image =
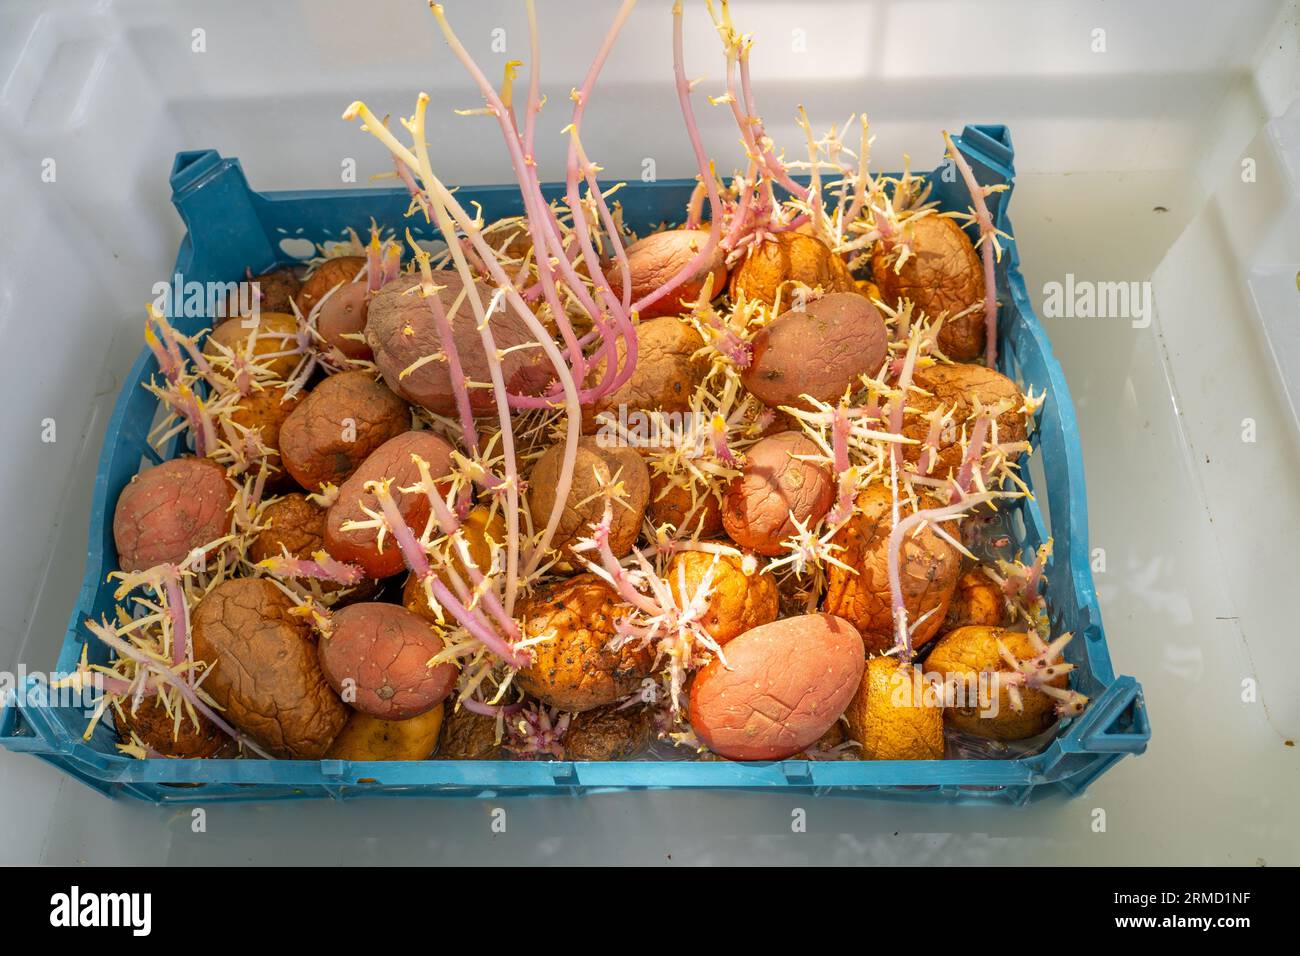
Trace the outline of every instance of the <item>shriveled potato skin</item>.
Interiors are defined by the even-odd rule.
[[[246,355],[249,337],[256,335],[251,354],[256,361],[281,379],[289,377],[301,359],[298,354],[280,355],[270,359],[265,356],[290,350],[297,346],[298,320],[291,314],[270,311],[263,309],[256,325],[251,325],[251,317],[236,317],[227,319],[216,326],[205,341],[203,351],[210,358],[225,354],[217,348],[218,343],[240,356]]]
[[[1002,626],[1010,623],[1010,614],[1000,589],[981,568],[977,567],[964,572],[959,579],[942,629],[946,631],[969,625]]]
[[[941,441],[937,462],[930,473],[939,478],[960,468],[962,457],[960,441],[961,427],[965,422],[968,435],[973,425],[969,420],[974,411],[974,399],[978,398],[983,407],[988,408],[1004,400],[1011,402],[1011,407],[997,417],[999,443],[1025,441],[1028,424],[1026,414],[1020,410],[1025,399],[1013,381],[995,370],[974,364],[942,363],[916,370],[912,381],[931,395],[910,391],[906,405],[915,411],[905,412],[902,433],[922,443],[929,431],[929,423],[922,416],[938,407],[955,408],[951,441]],[[921,456],[921,445],[904,445],[904,456],[915,462]]]
[[[842,616],[858,628],[869,653],[883,653],[894,644],[894,626],[888,577],[888,538],[892,528],[892,498],[888,489],[877,483],[860,494],[857,500],[858,513],[836,534],[832,542],[845,548],[836,557],[858,571],[854,575],[832,564],[827,571],[827,590],[823,606],[828,612]],[[907,535],[900,547],[900,580],[910,627],[931,608],[938,608],[913,631],[913,646],[919,647],[931,639],[942,625],[960,570],[960,554],[928,526],[922,533]],[[907,502],[900,502],[900,516],[905,517],[912,512]]]
[[[368,361],[374,357],[368,342],[347,336],[363,335],[367,321],[370,295],[366,281],[355,281],[341,287],[324,299],[316,318],[316,328],[324,340],[348,358]]]
[[[722,518],[727,534],[740,546],[768,556],[782,553],[782,542],[796,532],[795,519],[810,526],[826,514],[834,499],[834,480],[829,470],[813,462],[797,459],[796,455],[819,454],[820,448],[800,432],[786,431],[764,438],[749,448],[742,473],[731,481],[724,499]]]
[[[780,760],[801,752],[820,738],[842,714],[859,685],[865,665],[865,655],[861,638],[849,622],[827,614],[811,614],[781,619],[746,632],[727,644],[725,666],[719,657],[697,672],[690,689],[689,719],[699,740],[715,754],[734,760]]]
[[[137,705],[130,699],[122,701],[120,708],[112,708],[113,719],[122,743],[131,743],[133,734],[150,749],[164,756],[184,759],[235,756],[237,748],[233,740],[201,713],[196,714],[198,727],[186,711],[182,711],[179,728],[174,727],[174,719],[154,697],[145,697]]]
[[[654,654],[650,648],[631,641],[616,652],[606,647],[615,634],[616,621],[631,611],[611,588],[595,574],[585,573],[547,587],[526,601],[520,611],[527,637],[553,634],[552,639],[534,646],[534,661],[516,674],[515,685],[532,697],[561,710],[580,712],[610,704],[632,693],[651,672]]]
[[[350,283],[366,264],[365,256],[341,256],[328,259],[320,263],[302,284],[296,298],[297,305],[303,316],[308,316],[319,300],[334,287],[342,283]]]
[[[846,709],[850,737],[862,744],[860,759],[881,760],[938,760],[944,757],[943,706],[928,706],[924,689],[912,668],[900,665],[896,658],[880,656],[868,659],[860,686]]]
[[[692,395],[708,371],[707,362],[693,356],[705,344],[698,332],[686,322],[672,315],[640,322],[637,328],[637,364],[629,380],[607,396],[583,407],[583,433],[592,435],[602,427],[595,416],[606,412],[618,421],[620,407],[624,407],[629,415],[635,411],[686,412],[690,410]],[[603,361],[596,364],[587,377],[587,386],[594,387],[603,379],[606,365]],[[627,351],[621,339],[616,346],[620,363]]]
[[[405,565],[400,550],[390,537],[385,538],[383,550],[379,550],[377,532],[373,529],[343,530],[345,522],[366,520],[365,509],[379,511],[378,498],[364,488],[367,482],[391,478],[390,491],[399,510],[409,525],[419,534],[430,514],[429,500],[421,493],[400,492],[400,488],[413,486],[420,478],[420,471],[411,456],[417,455],[428,464],[431,477],[437,479],[450,474],[452,445],[431,431],[414,430],[403,432],[380,445],[340,487],[338,497],[327,512],[325,527],[325,548],[335,559],[361,565],[370,577],[381,578],[399,573]]]
[[[669,281],[707,245],[709,234],[708,229],[672,229],[648,235],[629,246],[626,251],[631,279],[631,299],[633,304]],[[662,316],[677,316],[689,308],[688,303],[697,300],[709,275],[713,276],[712,290],[720,294],[726,282],[727,274],[724,251],[716,247],[708,262],[684,283],[643,310],[639,315],[642,321]],[[614,295],[621,298],[623,293],[622,272],[616,263],[606,268],[606,276]]]
[[[1002,628],[973,625],[959,628],[943,635],[925,659],[925,670],[942,674],[964,674],[973,677],[982,672],[1010,672],[998,650],[997,643],[1000,639],[1019,660],[1028,660],[1034,657],[1034,647],[1025,633]],[[974,706],[945,708],[945,719],[952,728],[981,737],[1004,741],[1021,740],[1046,731],[1057,719],[1054,700],[1036,689],[1020,688],[1024,711],[1018,714],[1012,708],[1007,689],[1000,686],[995,716],[981,716],[979,701],[966,700]],[[1068,676],[1063,674],[1051,682],[1053,687],[1068,687]]]
[[[565,759],[577,761],[600,761],[625,760],[645,750],[653,740],[653,711],[648,707],[638,705],[626,708],[606,707],[575,714],[563,738]]]
[[[500,760],[506,757],[502,744],[496,740],[496,718],[477,714],[463,707],[457,710],[447,703],[449,709],[445,718],[436,753],[437,759],[456,760]]]
[[[719,497],[710,491],[700,489],[694,499],[690,488],[681,484],[675,484],[669,475],[652,473],[650,479],[650,492],[646,515],[657,528],[671,523],[679,537],[695,537],[702,540],[714,537],[723,531],[721,504]]]
[[[280,452],[285,468],[299,485],[315,493],[323,483],[342,484],[376,448],[410,428],[410,410],[404,401],[364,371],[348,371],[326,377],[290,414],[280,429]]]
[[[320,669],[310,626],[303,618],[291,615],[292,602],[267,579],[233,578],[216,585],[199,603],[191,615],[195,659],[208,663],[211,672],[202,685],[222,709],[223,716],[277,758],[316,759],[322,757],[348,720],[348,709],[328,685]]]
[[[259,521],[264,527],[249,544],[249,558],[256,563],[280,555],[282,546],[292,557],[307,559],[324,547],[325,510],[300,493],[291,493],[269,502],[260,514]]]
[[[164,563],[180,563],[196,548],[225,535],[231,528],[230,506],[234,499],[234,490],[220,465],[209,459],[186,457],[164,462],[143,471],[132,478],[120,495],[114,512],[113,531],[120,570],[139,571]]]
[[[453,383],[446,361],[429,361],[403,377],[402,373],[423,356],[443,351],[431,309],[419,291],[420,275],[407,275],[386,284],[371,299],[368,309],[365,337],[385,381],[397,394],[440,415],[456,415],[456,390],[464,386],[459,382]],[[435,272],[435,283],[444,287],[438,296],[448,314],[455,346],[464,376],[473,382],[486,383],[491,380],[486,356],[474,312],[459,275],[453,271]],[[505,385],[511,393],[538,394],[551,382],[553,371],[540,347],[513,350],[500,358]],[[508,307],[491,315],[491,328],[498,351],[535,341],[525,321]],[[496,405],[491,388],[471,388],[468,396],[474,413],[495,413]],[[486,286],[477,286],[485,309],[493,296]]]
[[[577,539],[591,535],[591,524],[600,520],[603,514],[604,501],[592,497],[598,490],[597,475],[601,481],[609,481],[617,473],[626,491],[625,506],[614,504],[609,544],[616,557],[627,554],[636,542],[648,501],[650,487],[648,469],[639,453],[629,447],[603,447],[595,437],[580,438],[573,480],[566,505],[552,542],[552,547],[563,553],[556,570],[567,571],[582,566],[569,548]],[[536,462],[529,476],[529,506],[534,527],[540,530],[545,526],[555,501],[558,478],[563,463],[564,447],[562,442],[547,450]]]
[[[725,644],[746,631],[775,620],[779,612],[779,595],[774,577],[761,573],[761,565],[757,565],[752,573],[745,574],[742,558],[731,555],[717,555],[696,551],[680,551],[668,562],[664,576],[678,605],[684,607],[694,596],[705,576],[713,568],[707,610],[699,619],[706,632],[720,644]]]
[[[321,669],[330,685],[356,710],[386,720],[402,720],[421,715],[439,704],[451,691],[458,671],[451,663],[431,664],[431,659],[443,649],[443,642],[425,619],[394,603],[355,603],[334,613],[332,631],[321,636],[318,646]]]
[[[983,355],[986,339],[983,310],[979,309],[955,321],[951,317],[984,298],[982,264],[971,240],[959,224],[949,217],[926,215],[909,224],[913,254],[904,263],[900,271],[895,272],[896,254],[878,244],[872,255],[872,275],[880,290],[882,301],[894,308],[901,297],[911,300],[917,309],[933,320],[945,311],[948,315],[938,339],[939,349],[955,361],[967,361]]]
[[[261,296],[260,307],[261,311],[292,314],[291,303],[301,289],[301,283],[292,268],[278,268],[257,275],[253,279]]]
[[[793,283],[815,288],[819,287],[825,292],[856,292],[856,284],[845,262],[817,237],[795,232],[783,232],[757,245],[730,274],[730,294],[735,300],[742,291],[749,301],[758,300],[770,306],[774,304],[779,292],[783,303],[789,303]]]
[[[388,720],[360,712],[354,712],[327,752],[326,758],[359,761],[378,761],[383,760],[416,761],[429,759],[437,748],[444,717],[445,704],[440,703],[428,711],[412,718],[401,720]]]
[[[806,309],[789,309],[759,331],[753,341],[752,363],[741,375],[745,387],[760,400],[771,407],[788,406],[812,407],[800,396],[809,395],[820,402],[835,403],[849,388],[859,386],[861,374],[875,375],[881,369],[888,347],[886,326],[878,310],[867,298],[854,292],[831,293],[807,303]]]

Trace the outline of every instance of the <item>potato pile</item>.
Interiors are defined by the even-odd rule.
[[[125,752],[140,756],[374,760],[633,759],[680,746],[707,760],[942,760],[952,738],[1030,741],[1082,708],[1042,593],[1050,541],[1026,565],[983,550],[965,529],[1015,502],[1039,402],[996,368],[996,291],[984,282],[997,239],[978,183],[970,187],[977,246],[955,212],[941,212],[917,177],[872,177],[866,169],[867,124],[859,145],[808,136],[810,186],[795,179],[755,118],[735,112],[751,171],[722,182],[705,163],[682,222],[637,236],[625,226],[615,191],[586,190],[552,205],[529,176],[520,185],[525,215],[485,222],[439,183],[423,150],[426,97],[405,126],[417,148],[401,148],[362,102],[346,111],[391,150],[413,205],[452,244],[437,256],[372,226],[371,243],[347,242],[303,268],[263,270],[258,308],[188,337],[152,313],[146,336],[159,370],[148,386],[165,411],[152,436],[160,450],[180,435],[190,453],[144,468],[118,495],[113,523],[123,604],[116,619],[86,623],[115,653],[105,703]],[[750,54],[725,7],[714,11],[730,65]],[[746,69],[721,103],[753,102]]]

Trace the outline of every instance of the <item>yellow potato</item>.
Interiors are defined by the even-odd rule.
[[[934,692],[928,695],[916,672],[901,665],[897,658],[881,656],[869,659],[858,690],[845,712],[851,738],[862,744],[860,758],[879,760],[918,760],[943,759],[944,752],[942,696]]]
[[[353,712],[347,724],[335,739],[326,755],[327,759],[372,761],[383,760],[429,760],[436,749],[443,721],[444,704],[440,703],[429,711],[407,720],[385,720],[359,712]]]

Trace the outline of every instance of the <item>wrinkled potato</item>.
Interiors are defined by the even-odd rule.
[[[854,575],[833,564],[828,569],[824,609],[847,619],[859,629],[869,653],[881,653],[893,646],[895,638],[888,574],[888,540],[892,527],[892,495],[887,487],[875,483],[858,496],[856,515],[834,536],[833,543],[844,548],[836,557],[857,571]],[[915,626],[912,645],[919,647],[932,638],[941,627],[960,572],[960,554],[928,526],[920,534],[907,534],[900,547],[900,578],[909,627]],[[900,516],[905,517],[913,511],[906,499],[900,503]],[[933,609],[932,613],[917,625],[919,618]]]
[[[449,710],[444,722],[436,754],[437,759],[454,760],[500,760],[506,757],[502,743],[497,740],[497,722],[495,717],[477,714],[465,708]]]
[[[706,609],[699,619],[706,632],[720,644],[724,644],[746,631],[775,620],[779,612],[779,597],[775,580],[769,575],[761,573],[761,565],[756,563],[751,573],[744,571],[744,559],[731,555],[718,555],[697,551],[680,551],[669,561],[664,576],[679,607],[684,607],[693,599],[705,576],[712,569],[711,585]]]
[[[941,698],[928,697],[917,668],[901,665],[897,658],[881,656],[868,659],[860,686],[846,709],[849,735],[861,744],[860,759],[885,760],[937,760],[944,758],[943,710]]]
[[[471,562],[486,576],[493,560],[490,541],[502,546],[507,540],[507,524],[500,510],[493,513],[488,506],[480,505],[473,507],[462,523],[462,532],[469,550]],[[409,610],[431,621],[437,621],[436,617],[426,598],[418,577],[411,573],[407,578],[403,588],[402,604]],[[453,549],[451,562],[466,586],[472,589],[474,585],[458,551]],[[435,569],[435,574],[452,593],[457,593],[444,565]]]
[[[111,708],[119,739],[124,743],[132,743],[132,733],[147,747],[162,756],[186,759],[235,756],[237,748],[233,740],[202,713],[196,712],[197,726],[182,705],[179,726],[156,697],[145,697],[137,703],[129,697]]]
[[[1039,690],[1025,687],[1020,688],[1023,711],[1017,714],[1012,708],[1007,688],[999,686],[996,703],[992,700],[991,685],[987,700],[980,699],[969,684],[966,699],[958,702],[971,705],[945,708],[945,719],[955,729],[981,737],[1004,741],[1019,740],[1035,736],[1047,730],[1057,719],[1054,700]],[[964,675],[968,681],[974,681],[980,673],[1007,673],[1011,670],[999,653],[997,644],[1000,639],[1018,660],[1031,660],[1036,650],[1027,634],[1002,628],[973,625],[959,628],[943,635],[925,659],[925,671],[948,675]],[[1068,675],[1062,674],[1050,683],[1055,687],[1068,687]]]
[[[293,604],[269,579],[233,578],[216,585],[199,603],[191,615],[194,658],[207,663],[209,670],[202,687],[220,707],[223,717],[275,757],[295,759],[320,759],[348,720],[348,709],[327,684],[319,666],[311,628],[304,618],[290,614]]]
[[[259,515],[259,523],[265,527],[252,540],[249,547],[249,558],[256,563],[281,555],[282,546],[293,558],[310,559],[314,553],[323,549],[325,510],[300,493],[291,493],[269,502]]]
[[[387,384],[396,394],[435,413],[450,416],[458,414],[455,394],[464,384],[453,383],[446,359],[430,361],[410,368],[428,356],[444,351],[432,311],[420,292],[421,276],[406,275],[384,285],[370,300],[364,337]],[[553,370],[540,347],[519,348],[535,340],[524,320],[508,307],[491,315],[491,329],[500,358],[505,387],[514,394],[540,394],[553,379]],[[453,341],[464,377],[475,384],[491,382],[488,362],[476,319],[459,273],[441,270],[433,275],[437,285],[444,287],[438,294],[450,321]],[[496,406],[492,389],[475,387],[469,390],[470,406],[476,414],[495,414]],[[485,310],[492,300],[491,290],[479,284],[478,293]]]
[[[631,302],[636,302],[670,280],[682,269],[708,244],[709,229],[671,229],[646,236],[629,246],[626,251],[631,279]],[[715,295],[721,292],[727,280],[725,253],[716,247],[711,257],[695,274],[674,290],[648,306],[639,314],[642,321],[663,316],[676,316],[689,309],[689,304],[697,300],[709,275],[713,275],[712,290]],[[614,296],[623,298],[622,272],[618,264],[614,263],[606,267],[606,277]]]
[[[351,283],[366,265],[366,258],[362,256],[340,256],[327,259],[318,264],[302,284],[295,300],[303,317],[309,316],[318,301],[322,298],[334,287],[343,283]]]
[[[1022,409],[1024,397],[1013,381],[996,371],[979,365],[941,363],[925,368],[917,369],[913,376],[913,383],[931,395],[909,391],[907,407],[915,410],[905,412],[902,433],[919,444],[903,446],[905,458],[915,463],[922,453],[921,444],[930,432],[930,423],[922,416],[938,408],[955,408],[951,428],[941,438],[937,461],[930,474],[941,477],[960,468],[963,453],[960,442],[963,423],[968,436],[973,425],[969,418],[974,412],[974,399],[978,398],[982,406],[988,408],[1004,400],[1013,404],[997,418],[998,442],[1003,443],[1025,441],[1029,421]]]
[[[563,737],[564,759],[578,761],[601,761],[624,760],[632,757],[648,748],[654,737],[653,712],[649,707],[635,706],[626,708],[604,707],[574,715]]]
[[[254,391],[240,399],[239,403],[231,410],[229,417],[236,425],[259,432],[261,442],[271,451],[266,457],[267,464],[281,470],[270,477],[267,483],[272,487],[286,486],[291,478],[283,468],[279,453],[280,433],[284,423],[303,399],[302,392],[288,396],[288,385],[270,385]]]
[[[615,622],[631,610],[599,576],[588,573],[549,585],[525,602],[520,612],[526,637],[552,635],[550,639],[533,647],[535,660],[517,673],[514,685],[547,705],[578,713],[611,704],[636,691],[642,680],[650,675],[654,657],[653,650],[633,640],[615,652],[607,646],[615,636]]]
[[[278,378],[285,379],[292,373],[302,358],[301,354],[278,354],[296,349],[299,327],[298,320],[291,314],[262,310],[256,325],[252,324],[252,317],[236,317],[227,319],[215,326],[204,343],[203,353],[211,359],[223,355],[218,345],[223,346],[238,356],[250,355],[248,342],[253,339],[251,354],[255,362],[269,370]]]
[[[781,232],[753,248],[731,274],[729,289],[734,301],[742,291],[749,301],[758,300],[770,306],[775,304],[779,292],[782,303],[789,304],[794,285],[802,285],[828,292],[854,292],[858,288],[843,259],[837,255],[819,238],[796,232]]]
[[[426,712],[441,703],[451,691],[458,671],[452,663],[431,664],[432,659],[443,649],[444,643],[426,620],[400,606],[386,603],[357,603],[334,612],[331,629],[319,638],[318,650],[321,669],[331,687],[356,710],[384,720],[405,720]]]
[[[260,295],[260,310],[270,312],[292,314],[291,302],[295,299],[301,288],[301,284],[294,270],[288,267],[282,267],[262,273],[254,277],[252,281],[257,284],[257,290]]]
[[[671,315],[640,322],[637,328],[637,364],[629,380],[610,394],[583,408],[583,434],[592,434],[603,428],[596,418],[597,414],[608,413],[617,421],[639,411],[690,412],[692,395],[708,371],[707,361],[693,356],[704,344],[700,334],[686,322]],[[593,388],[603,379],[606,365],[603,361],[596,364],[587,376],[586,384]],[[620,362],[627,351],[621,338],[616,346]]]
[[[961,226],[952,218],[930,214],[913,221],[904,227],[910,235],[910,243],[913,253],[896,273],[897,254],[878,243],[872,254],[872,275],[880,290],[882,302],[896,308],[901,297],[911,300],[917,309],[933,320],[946,311],[948,316],[939,334],[938,345],[944,354],[957,361],[971,360],[984,354],[986,335],[983,308],[958,319],[951,318],[985,297],[982,264],[971,240]]]
[[[833,502],[835,488],[833,476],[826,467],[794,456],[820,454],[820,448],[800,432],[786,431],[762,439],[747,450],[747,459],[740,475],[732,480],[725,495],[722,518],[727,534],[740,546],[771,557],[783,551],[782,542],[796,533],[796,520],[810,527],[825,515]]]
[[[861,374],[877,375],[888,351],[888,336],[882,316],[869,300],[855,292],[831,293],[807,303],[806,309],[789,309],[759,331],[752,343],[752,364],[742,373],[742,382],[752,394],[767,405],[813,407],[800,397],[806,394],[819,401],[833,404],[849,389],[859,386]]]
[[[429,759],[437,748],[443,722],[445,705],[440,703],[425,713],[403,720],[387,720],[357,711],[351,715],[346,725],[334,741],[326,755],[327,759],[362,761],[396,760],[401,761],[416,761]]]
[[[717,657],[696,673],[690,687],[689,722],[700,741],[715,754],[734,760],[780,760],[801,752],[823,736],[844,711],[860,683],[865,664],[862,640],[849,622],[828,614],[809,614],[781,619],[745,632],[726,646],[726,663]]]
[[[603,447],[595,437],[580,439],[572,483],[564,510],[552,542],[552,547],[563,554],[555,569],[566,571],[582,566],[569,548],[577,539],[590,536],[592,524],[601,521],[605,504],[597,494],[601,482],[608,482],[617,474],[626,492],[623,506],[614,502],[609,545],[616,557],[627,554],[636,542],[648,501],[650,485],[648,470],[642,457],[633,449],[626,447]],[[563,462],[564,446],[562,442],[550,448],[535,463],[528,479],[530,511],[534,527],[539,530],[545,527],[554,504],[558,477]]]
[[[679,537],[694,537],[703,540],[715,537],[723,530],[721,502],[718,496],[710,491],[700,490],[693,495],[691,488],[674,482],[670,475],[652,473],[650,479],[650,490],[646,516],[657,528],[671,523]]]
[[[164,563],[176,564],[185,560],[194,549],[226,535],[231,527],[230,507],[236,494],[222,466],[209,459],[186,457],[160,463],[135,475],[119,495],[113,518],[113,532],[120,570],[139,571]]]
[[[943,630],[947,631],[969,625],[1002,626],[1011,623],[1011,616],[1000,588],[979,566],[963,573],[959,579],[945,619]]]
[[[280,429],[280,452],[286,469],[299,485],[315,493],[323,483],[341,484],[350,477],[375,449],[411,428],[410,409],[404,401],[365,371],[348,371],[326,377],[290,414]]]
[[[427,496],[418,492],[401,492],[401,488],[414,486],[420,479],[420,471],[411,456],[418,456],[427,463],[431,478],[438,479],[450,474],[452,446],[438,435],[426,430],[412,430],[393,437],[374,450],[339,489],[338,497],[326,513],[325,548],[335,559],[360,565],[370,577],[381,578],[399,573],[406,566],[401,551],[391,536],[387,536],[380,551],[377,532],[374,528],[343,530],[346,522],[369,520],[365,510],[376,511],[380,509],[377,497],[364,487],[368,482],[391,479],[390,492],[399,511],[407,523],[417,534],[422,531],[431,511]]]

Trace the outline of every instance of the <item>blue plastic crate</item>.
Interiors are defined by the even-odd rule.
[[[1010,377],[1047,395],[1033,440],[1037,465],[1024,473],[1036,497],[1019,503],[1013,523],[1020,545],[1034,549],[1051,534],[1056,546],[1047,569],[1050,606],[1059,628],[1077,634],[1065,656],[1076,665],[1071,684],[1093,699],[1084,714],[1068,723],[1041,754],[1013,759],[741,763],[677,761],[567,762],[450,761],[390,762],[132,759],[116,753],[112,732],[101,727],[89,742],[82,740],[85,719],[81,709],[9,702],[0,713],[0,740],[8,749],[33,753],[104,793],[167,803],[286,799],[305,797],[542,795],[675,788],[854,793],[946,802],[995,801],[1019,804],[1053,789],[1075,794],[1126,754],[1143,752],[1151,734],[1140,687],[1133,678],[1114,676],[1090,571],[1084,470],[1076,418],[1064,376],[1026,293],[1014,239],[998,267],[1000,366]],[[382,227],[409,228],[419,238],[435,238],[436,232],[418,219],[404,220],[409,199],[404,189],[360,189],[258,193],[251,190],[237,160],[208,150],[178,153],[170,176],[174,204],[187,226],[174,269],[189,281],[228,281],[290,261],[284,240],[330,241],[374,218]],[[109,614],[114,602],[107,574],[116,569],[110,518],[118,495],[145,460],[159,460],[145,439],[158,407],[155,398],[139,386],[158,370],[146,348],[126,378],[107,430],[96,478],[84,582],[65,637],[55,671],[72,671],[88,641],[91,661],[106,661],[106,649],[84,629],[84,620]],[[694,183],[685,179],[652,183],[629,182],[619,194],[628,224],[638,230],[679,218]],[[968,126],[956,142],[983,184],[1013,183],[1013,150],[1006,126]],[[513,185],[463,189],[461,202],[478,202],[487,220],[523,214],[521,198]],[[944,209],[965,209],[970,201],[959,176],[947,183],[937,170],[927,175]],[[997,227],[1014,236],[1007,213],[1011,190],[989,197]],[[197,332],[205,320],[177,318],[176,323],[185,332]],[[559,198],[563,187],[550,185],[547,198]]]

